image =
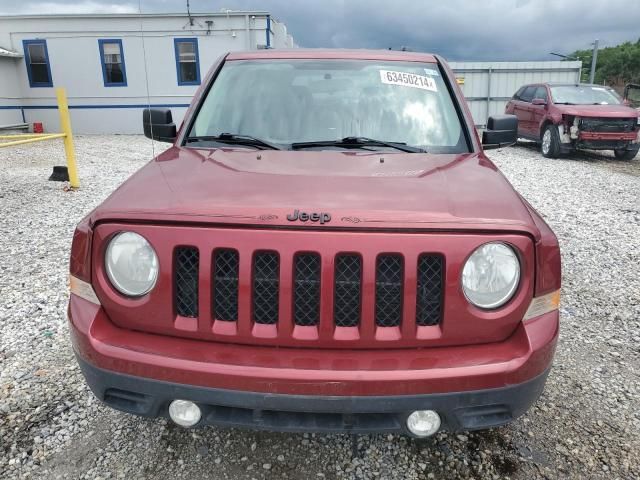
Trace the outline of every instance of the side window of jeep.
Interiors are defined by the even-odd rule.
[[[523,92],[520,96],[520,100],[524,102],[531,102],[534,97],[537,87],[535,86],[527,86]]]
[[[526,88],[526,86],[523,86],[513,95],[512,100],[520,100],[520,98],[522,94]]]
[[[547,90],[545,86],[541,86],[537,87],[536,92],[534,98],[537,99],[541,99],[547,101],[548,97]]]

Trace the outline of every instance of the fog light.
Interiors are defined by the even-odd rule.
[[[201,420],[201,410],[195,403],[185,400],[173,400],[169,407],[169,414],[171,419],[177,424],[184,427],[190,427],[195,425]]]
[[[441,425],[441,419],[437,412],[430,410],[419,410],[413,412],[408,416],[406,424],[409,431],[416,436],[421,437],[427,437],[436,433],[439,429]]]

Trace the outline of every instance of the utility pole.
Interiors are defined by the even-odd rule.
[[[598,49],[598,45],[599,41],[600,40],[596,39],[593,45],[594,45],[591,64],[590,79],[590,83],[593,84],[595,80],[595,72],[597,59]]]

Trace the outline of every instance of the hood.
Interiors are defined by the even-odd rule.
[[[575,116],[588,117],[615,118],[631,118],[638,117],[638,110],[632,108],[624,105],[557,105],[556,103],[555,107],[563,114]]]
[[[519,196],[493,163],[482,154],[415,154],[357,151],[258,151],[241,148],[206,150],[171,147],[136,173],[116,190],[91,216],[91,222],[128,220],[189,222],[246,225],[331,228],[456,229],[477,229],[537,232],[528,210]],[[307,213],[330,214],[331,220],[324,223],[286,219],[296,210]]]

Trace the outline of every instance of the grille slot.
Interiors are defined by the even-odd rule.
[[[360,255],[348,254],[337,255],[335,262],[334,289],[334,321],[336,326],[343,327],[354,327],[359,325],[361,316],[361,291],[362,261]]]
[[[229,249],[221,249],[216,251],[214,255],[213,302],[213,315],[216,320],[229,321],[237,321],[238,317],[239,256],[237,251]]]
[[[401,322],[402,312],[403,284],[403,260],[400,255],[390,254],[378,256],[376,264],[376,287],[375,310],[375,317],[376,325],[382,327],[388,327],[399,326]]]
[[[276,324],[278,320],[279,300],[279,258],[276,252],[263,252],[255,254],[253,262],[253,321],[260,324]]]
[[[307,326],[313,326],[318,325],[319,321],[320,305],[320,276],[321,262],[319,254],[309,253],[296,255],[294,267],[294,320],[296,325]]]
[[[174,260],[175,305],[177,314],[181,316],[194,318],[198,316],[198,285],[199,263],[199,252],[197,248],[193,247],[179,247],[175,249]]]
[[[430,326],[439,324],[441,320],[444,284],[443,279],[443,258],[438,255],[432,255],[426,254],[420,256],[418,261],[417,284],[416,323],[420,326]]]

